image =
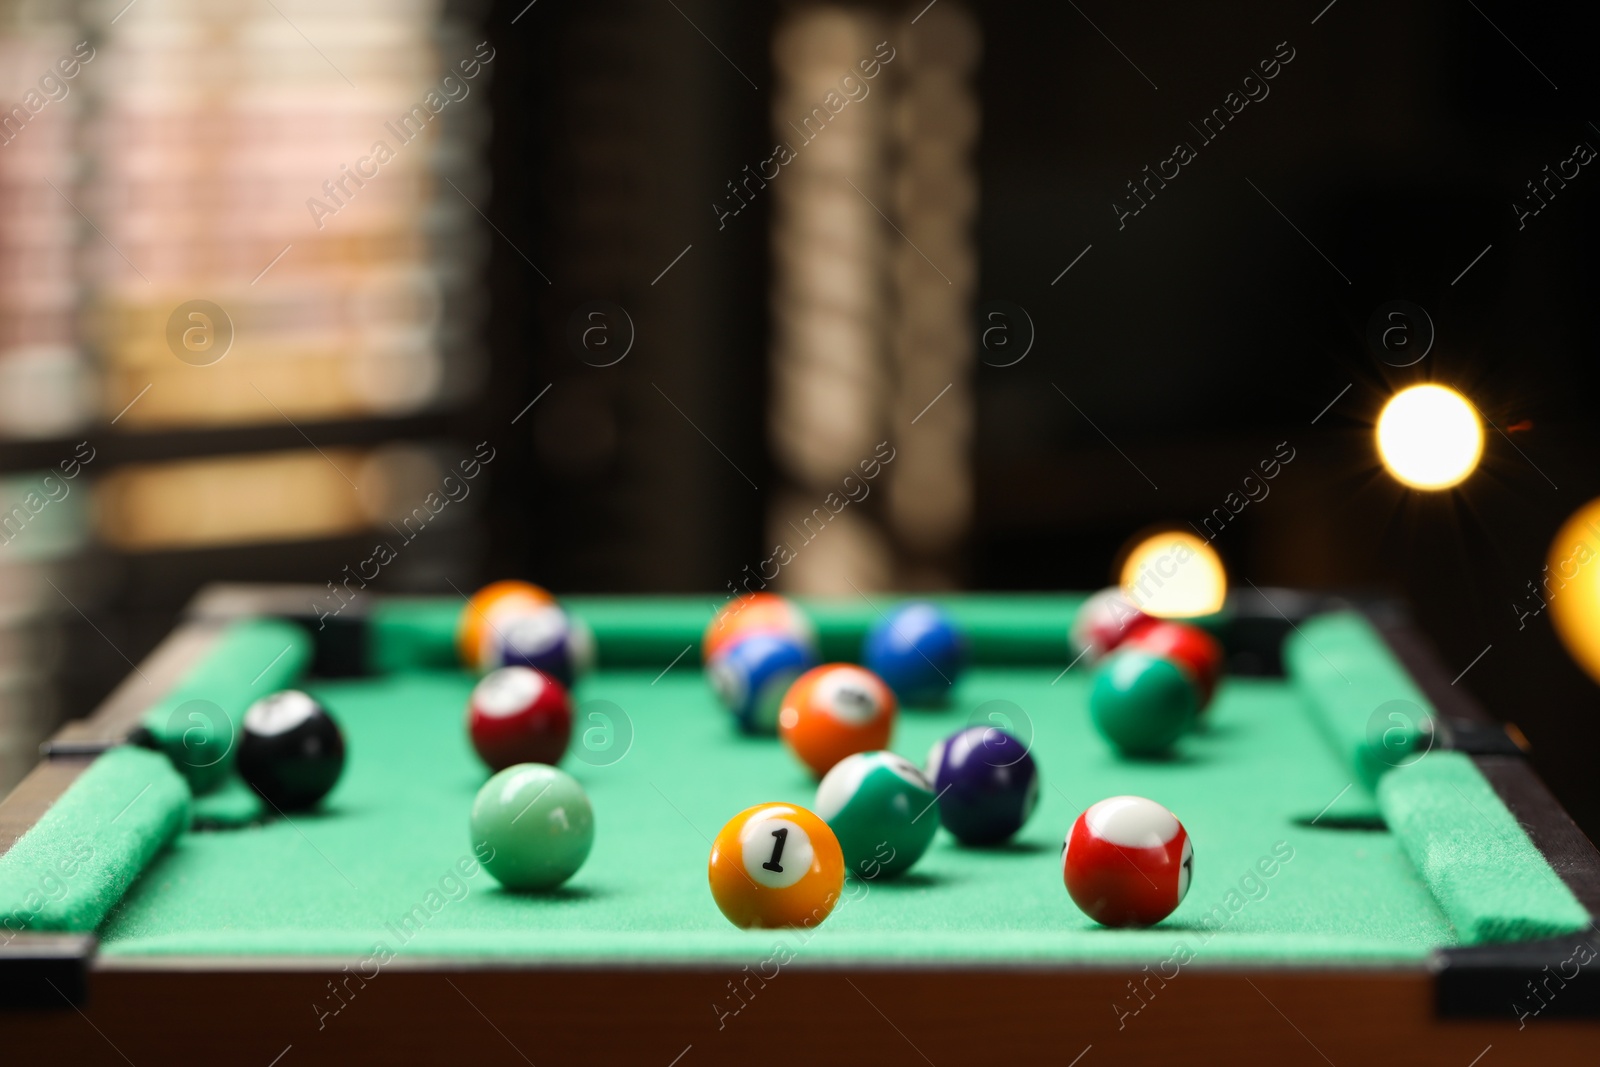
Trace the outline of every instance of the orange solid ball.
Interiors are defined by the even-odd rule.
[[[713,844],[708,866],[709,886],[719,909],[730,922],[742,928],[813,927],[825,919],[839,900],[845,874],[842,850],[834,833],[822,819],[804,808],[784,803],[764,803],[741,811],[720,830]]]
[[[739,596],[718,610],[704,632],[702,644],[702,658],[707,661],[722,647],[750,633],[781,633],[790,635],[814,650],[816,643],[815,630],[809,619],[799,607],[780,595],[769,593],[756,593]]]
[[[484,668],[491,643],[490,639],[501,619],[517,612],[555,604],[556,598],[542,587],[521,580],[502,580],[490,584],[477,591],[468,601],[458,621],[456,637],[457,651],[463,665],[476,669]]]
[[[816,667],[797,678],[784,697],[778,715],[779,734],[799,759],[821,778],[836,764],[855,753],[887,749],[897,709],[894,693],[876,674],[852,664],[835,663]]]

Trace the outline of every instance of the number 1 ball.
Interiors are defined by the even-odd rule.
[[[1097,802],[1080,815],[1065,839],[1062,859],[1064,883],[1074,903],[1095,922],[1112,927],[1153,925],[1172,913],[1187,893],[1192,878],[1193,849],[1186,830],[1170,811],[1153,801],[1135,796],[1118,796]]]
[[[838,840],[825,821],[804,808],[784,803],[767,803],[748,808],[731,819],[717,834],[709,857],[708,878],[714,901],[728,920],[740,928],[814,926],[826,918],[838,901],[844,879],[844,861]]]
[[[237,755],[237,768],[248,786],[277,809],[286,811],[310,808],[329,792],[337,782],[345,761],[345,747],[341,732],[329,713],[307,693],[288,689],[253,702],[244,715]]]

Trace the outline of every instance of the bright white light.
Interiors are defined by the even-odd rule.
[[[1220,558],[1208,543],[1195,535],[1180,531],[1170,531],[1146,538],[1129,552],[1123,565],[1119,584],[1132,602],[1148,615],[1178,618],[1213,614],[1222,608],[1227,594],[1227,576]]]
[[[1445,489],[1461,483],[1476,467],[1483,450],[1483,428],[1472,405],[1461,394],[1440,385],[1427,384],[1410,387],[1393,396],[1381,412],[1377,427],[1377,442],[1380,455],[1392,475],[1406,486],[1428,490]]]

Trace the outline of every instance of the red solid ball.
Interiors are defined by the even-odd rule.
[[[494,670],[475,686],[468,706],[467,723],[472,744],[480,758],[495,772],[520,763],[558,764],[567,749],[572,729],[572,714],[568,692],[556,681],[533,668],[517,666]]]
[[[1184,671],[1199,690],[1201,709],[1209,704],[1222,673],[1224,654],[1220,643],[1209,633],[1198,627],[1168,620],[1150,620],[1129,633],[1122,643],[1122,647],[1139,649],[1174,662]]]
[[[1064,883],[1074,903],[1094,921],[1110,927],[1151,926],[1171,914],[1185,896],[1192,878],[1193,850],[1186,830],[1172,813],[1154,801],[1134,796],[1117,796],[1092,804],[1075,822],[1064,843],[1062,862]]]

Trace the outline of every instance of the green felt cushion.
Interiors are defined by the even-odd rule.
[[[311,636],[301,627],[284,621],[257,619],[229,624],[202,660],[168,693],[153,704],[144,717],[144,724],[197,795],[220,787],[231,775],[241,719],[248,706],[259,698],[297,683],[309,666],[314,651]]]
[[[1589,926],[1588,913],[1544,859],[1468,756],[1454,752],[1435,752],[1411,766],[1389,772],[1378,787],[1378,797],[1386,819],[1465,944],[1552,937],[1576,932]]]
[[[946,594],[915,598],[935,603],[945,609],[967,641],[971,663],[1001,665],[1058,664],[1061,668],[1071,661],[1066,635],[1082,598],[1077,596],[1012,594],[999,596]],[[911,599],[879,594],[870,601],[860,597],[843,600],[813,600],[802,598],[798,601],[817,624],[823,657],[832,660],[859,661],[863,641],[871,628],[879,623],[894,607]],[[704,616],[699,626],[702,632],[710,616]]]
[[[164,756],[144,749],[122,746],[99,757],[16,844],[0,857],[0,925],[8,932],[23,930],[86,932],[94,930],[136,877],[163,846],[173,839],[188,822],[190,793],[184,781]]]
[[[1370,791],[1386,771],[1415,762],[1426,750],[1433,712],[1432,706],[1368,621],[1356,612],[1337,612],[1304,621],[1284,642],[1283,655],[1286,672],[1307,694],[1314,717],[1329,743],[1349,762],[1357,783]]]
[[[699,667],[699,644],[707,624],[726,600],[714,597],[670,597],[576,596],[563,599],[564,606],[591,626],[598,642],[600,667],[664,668],[682,654],[678,667]],[[944,607],[967,638],[973,662],[994,664],[1068,664],[1066,633],[1082,597],[1077,595],[944,595],[925,598]],[[373,609],[369,624],[369,661],[375,673],[422,669],[449,669],[458,665],[454,646],[456,622],[464,605],[459,598],[405,598],[385,601]],[[868,600],[798,600],[816,625],[823,659],[857,661],[866,632],[905,597],[881,596]]]
[[[450,669],[459,666],[455,643],[456,625],[465,604],[461,599],[396,597],[382,600],[371,611],[368,618],[367,655],[369,667],[377,675],[419,670]]]

